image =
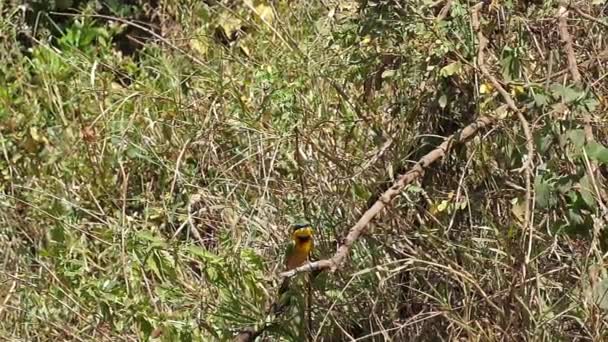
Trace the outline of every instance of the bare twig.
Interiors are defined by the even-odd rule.
[[[559,7],[557,17],[560,36],[564,44],[564,48],[566,52],[568,64],[568,69],[572,77],[575,86],[582,87],[582,78],[578,68],[575,53],[573,46],[572,38],[568,30],[567,23],[568,11],[565,4],[561,3]],[[583,115],[584,125],[584,130],[587,142],[594,140],[591,124],[590,125],[591,119],[589,115]],[[598,166],[592,164],[592,172],[594,173]]]
[[[175,187],[177,180],[180,176],[179,168],[181,163],[181,161],[184,155],[186,150],[188,147],[190,143],[191,139],[187,139],[187,140],[184,144],[177,158],[175,167],[173,179],[171,184],[170,193],[173,194],[175,189]]]
[[[522,112],[516,105],[514,101],[510,95],[490,72],[485,63],[484,52],[487,45],[487,41],[480,27],[479,15],[479,11],[483,5],[482,3],[472,7],[471,13],[472,15],[472,24],[474,29],[477,33],[479,43],[478,58],[478,66],[482,73],[492,84],[498,91],[511,110],[515,112],[520,122],[526,139],[527,157],[522,166],[521,170],[525,171],[526,191],[526,211],[525,209],[523,228],[526,230],[530,230],[528,238],[528,247],[524,264],[528,264],[530,260],[532,240],[532,226],[531,222],[532,202],[532,187],[531,183],[532,173],[532,167],[534,155],[534,148],[532,135],[529,123],[524,116]]]
[[[586,19],[594,22],[603,26],[608,27],[608,23],[605,22],[582,11],[580,8],[571,5],[570,8],[574,9],[575,12],[582,17]],[[562,7],[564,6],[560,6],[560,8]]]
[[[4,309],[6,308],[7,304],[11,298],[12,295],[16,292],[17,280],[13,280],[12,284],[6,293],[6,295],[0,306],[0,319],[2,318]]]
[[[576,87],[582,88],[583,86],[582,78],[578,68],[575,52],[573,45],[572,38],[568,30],[567,23],[567,18],[569,13],[567,9],[567,4],[562,2],[558,9],[557,17],[560,36],[564,44],[564,48],[567,56],[568,64],[568,68]],[[587,143],[594,141],[593,129],[591,124],[592,118],[590,114],[585,113],[583,116],[583,126],[585,134],[585,139]],[[589,171],[591,178],[598,182],[601,186],[601,175],[598,171],[598,164],[594,161],[590,161],[588,164]],[[578,14],[588,19],[592,18],[595,19],[589,15],[584,13],[578,9],[574,8]],[[601,206],[603,206],[602,198],[598,190],[598,200]]]
[[[580,68],[588,68],[608,58],[608,50],[603,50],[596,55],[592,58],[580,63]],[[568,68],[552,73],[550,69],[548,73],[547,72],[548,76],[542,78],[536,81],[540,83],[544,82],[548,82],[555,78],[559,77],[569,72]]]
[[[437,22],[444,20],[447,16],[451,8],[452,4],[452,0],[447,0],[445,4],[440,11],[436,19]]]
[[[396,196],[409,184],[423,175],[425,171],[430,165],[444,157],[452,146],[457,143],[463,143],[475,135],[479,130],[492,124],[494,119],[488,117],[482,117],[455,134],[449,137],[439,146],[421,158],[407,173],[400,175],[391,187],[381,195],[379,199],[363,214],[355,225],[350,230],[342,244],[331,258],[325,259],[310,263],[280,274],[283,277],[290,277],[303,272],[310,272],[320,270],[328,270],[332,272],[336,271],[341,265],[349,253],[352,246],[362,234],[367,226],[374,217],[380,213],[391,201]]]
[[[560,36],[563,42],[567,57],[568,67],[570,73],[576,86],[582,86],[581,77],[577,64],[571,36],[570,35],[567,26],[567,20],[568,12],[566,7],[562,2],[558,9],[557,17]]]

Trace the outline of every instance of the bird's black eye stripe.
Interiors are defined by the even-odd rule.
[[[310,227],[310,224],[306,223],[302,223],[300,224],[295,224],[292,226],[292,230],[294,231],[304,228]]]

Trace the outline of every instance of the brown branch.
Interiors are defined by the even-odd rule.
[[[580,67],[584,69],[588,68],[608,58],[608,50],[605,49],[592,58],[580,63]],[[559,77],[569,72],[568,68],[561,70],[554,73],[550,73],[548,76],[541,78],[535,82],[540,83],[552,80],[554,78]]]
[[[488,117],[482,117],[455,134],[445,139],[443,143],[420,159],[407,173],[400,175],[391,187],[383,193],[377,201],[363,214],[355,225],[350,230],[343,243],[331,258],[309,263],[294,269],[281,273],[280,276],[285,277],[291,277],[299,273],[326,270],[333,272],[340,268],[353,245],[363,233],[369,222],[385,208],[406,186],[422,176],[427,168],[432,164],[446,156],[447,153],[454,144],[463,143],[475,135],[479,130],[492,124],[494,119]]]
[[[452,0],[447,0],[444,6],[440,11],[436,18],[437,23],[438,22],[444,20],[447,16],[448,15],[452,5]]]
[[[582,11],[580,8],[571,5],[570,8],[573,8],[577,14],[586,19],[594,22],[603,26],[608,27],[608,23],[605,22]]]
[[[532,167],[534,155],[534,149],[532,133],[528,122],[521,111],[516,105],[514,101],[510,95],[490,72],[485,62],[484,53],[487,46],[487,40],[480,27],[479,12],[484,3],[481,3],[472,7],[471,11],[472,17],[472,24],[473,28],[477,33],[479,43],[478,52],[478,66],[482,73],[492,84],[498,91],[511,110],[515,112],[523,130],[526,139],[527,157],[520,169],[525,171],[526,191],[526,207],[523,226],[524,229],[532,229],[531,219],[532,205],[532,187],[531,183],[532,173]],[[531,252],[532,232],[530,231],[525,263],[528,264]]]
[[[568,12],[566,3],[561,2],[557,14],[560,36],[564,44],[564,48],[566,52],[568,63],[568,68],[576,87],[583,88],[582,78],[577,66],[575,51],[573,45],[572,38],[568,30],[567,23]],[[606,208],[603,202],[603,196],[599,189],[603,189],[603,181],[596,162],[591,160],[586,159],[586,165],[591,179],[597,194],[599,206],[606,213]],[[584,112],[583,116],[583,127],[585,135],[585,139],[587,143],[594,141],[593,129],[591,124],[592,118],[590,114]],[[606,24],[587,14],[575,7],[574,10],[581,16],[587,19],[607,25]],[[599,229],[594,229],[594,239],[593,244],[596,245],[599,234]],[[594,223],[594,227],[601,227]],[[597,256],[601,259],[601,255]]]
[[[559,7],[557,15],[559,32],[566,51],[568,66],[569,71],[573,79],[574,83],[577,87],[582,87],[582,78],[578,68],[571,35],[570,35],[567,27],[567,23],[568,11],[565,4],[561,3]]]
[[[560,3],[557,14],[559,31],[567,57],[569,71],[576,87],[582,88],[583,84],[581,75],[579,71],[577,63],[571,35],[568,30],[567,23],[567,18],[569,13],[564,3]],[[583,117],[585,137],[587,142],[593,141],[594,139],[591,123],[592,120],[590,114],[584,114]],[[593,161],[591,164],[591,174],[597,174],[597,164]],[[590,16],[583,13],[576,9],[580,16]]]

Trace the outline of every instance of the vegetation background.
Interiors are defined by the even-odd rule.
[[[557,2],[547,1],[382,0],[267,1],[117,0],[3,0],[0,7],[0,339],[10,341],[229,340],[242,328],[263,326],[269,304],[275,299],[290,224],[307,218],[316,227],[317,258],[330,258],[355,222],[391,183],[447,138],[483,116],[492,121],[466,144],[456,145],[404,190],[371,222],[336,273],[325,272],[311,285],[313,301],[297,310],[305,320],[288,317],[262,334],[267,341],[295,340],[305,325],[309,341],[445,340],[602,340],[607,338],[606,253],[608,134],[608,5],[605,0]]]

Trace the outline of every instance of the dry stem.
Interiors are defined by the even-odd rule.
[[[527,157],[520,169],[525,171],[526,191],[526,207],[523,226],[524,230],[530,230],[529,235],[528,246],[525,260],[525,264],[528,264],[530,260],[532,240],[532,230],[533,226],[531,223],[532,201],[532,188],[531,184],[532,172],[532,167],[534,155],[534,150],[533,139],[529,123],[524,116],[522,112],[516,105],[514,101],[510,95],[498,81],[490,72],[485,63],[484,52],[487,45],[487,40],[482,31],[480,26],[479,15],[479,11],[483,4],[481,3],[472,8],[471,12],[472,16],[472,24],[474,29],[477,33],[479,43],[478,58],[478,66],[482,73],[492,84],[498,91],[505,101],[511,110],[515,112],[520,122],[526,139]]]

